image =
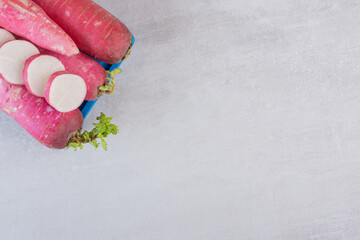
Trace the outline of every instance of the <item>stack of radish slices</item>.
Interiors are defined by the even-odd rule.
[[[65,66],[57,57],[45,54],[41,54],[38,48],[30,42],[25,40],[16,40],[12,34],[6,30],[0,28],[0,73],[5,80],[14,85],[25,85],[29,92],[34,95],[40,97],[44,97],[49,104],[55,109],[60,112],[69,112],[74,110],[80,106],[85,99],[87,92],[87,85],[82,77],[66,70]]]

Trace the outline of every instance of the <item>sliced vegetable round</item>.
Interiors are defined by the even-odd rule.
[[[65,68],[61,61],[55,57],[49,55],[39,54],[33,56],[26,61],[23,73],[23,78],[25,85],[31,94],[41,97],[45,97],[45,89],[51,75],[59,71],[64,71]]]
[[[65,71],[61,71],[53,74],[50,78],[47,84],[45,91],[45,98],[48,103],[53,107],[60,112],[66,112],[73,111],[81,105],[85,98],[87,90],[86,85],[84,79],[77,75]]]
[[[38,49],[31,43],[27,41],[23,40],[13,40],[7,42],[1,46],[0,51],[0,73],[4,79],[10,83],[18,85],[24,85],[22,74],[26,60],[32,56],[40,53]]]

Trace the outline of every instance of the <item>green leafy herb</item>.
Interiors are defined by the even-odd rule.
[[[92,124],[96,127],[89,132],[85,130],[86,131],[80,132],[83,130],[79,129],[76,133],[74,133],[69,142],[67,146],[67,149],[72,148],[76,151],[78,148],[83,149],[83,144],[89,143],[97,149],[100,145],[107,151],[107,144],[104,138],[108,137],[111,134],[115,135],[117,134],[119,130],[117,126],[111,123],[112,117],[106,117],[105,113],[100,113],[102,114],[96,119],[100,122]],[[100,144],[98,141],[100,138]]]
[[[104,94],[109,94],[109,95],[113,94],[116,88],[115,83],[115,75],[119,74],[123,71],[119,68],[118,68],[111,71],[106,71],[106,72],[108,75],[107,79],[106,77],[107,82],[103,85],[98,88],[99,90],[98,95],[99,97],[103,95]]]

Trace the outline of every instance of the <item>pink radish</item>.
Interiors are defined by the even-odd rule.
[[[25,61],[32,56],[40,53],[38,49],[31,43],[27,41],[23,40],[13,40],[5,43],[1,46],[0,51],[0,73],[4,79],[10,83],[20,85],[24,85],[22,74],[24,67]]]
[[[67,112],[72,111],[80,106],[84,100],[87,91],[85,81],[79,76],[65,71],[61,71],[53,74],[50,78],[45,89],[45,98],[48,103],[60,112]]]
[[[44,9],[46,13],[70,35],[79,48],[81,50],[101,61],[112,64],[120,62],[130,51],[132,40],[132,35],[126,26],[114,16],[91,0],[34,0],[38,5]]]
[[[86,84],[87,88],[87,92],[85,100],[90,101],[95,100],[104,93],[98,88],[107,83],[107,79],[108,75],[106,73],[104,69],[97,61],[85,54],[81,52],[78,54],[70,57],[58,54],[44,49],[40,49],[40,52],[46,54],[53,56],[57,58],[62,62],[65,67],[66,71],[68,71],[77,75],[81,76],[84,80]]]
[[[12,85],[0,78],[0,109],[11,117],[16,121],[39,142],[47,147],[54,149],[62,149],[66,147],[82,148],[84,143],[89,143],[97,148],[100,144],[96,141],[101,140],[101,144],[106,151],[107,145],[104,138],[111,134],[115,134],[119,131],[116,125],[110,123],[111,118],[107,118],[103,113],[98,117],[99,123],[95,124],[95,128],[89,132],[80,130],[83,122],[83,118],[79,109],[65,113],[58,112],[47,103],[44,98],[40,98],[29,93],[25,87]]]
[[[77,109],[71,112],[65,113],[60,113],[46,103],[45,99],[34,96],[29,93],[24,86],[15,86],[10,84],[5,81],[0,79],[0,109],[15,120],[28,132],[42,144],[50,148],[61,149],[66,147],[70,138],[82,127],[83,119],[81,112]]]
[[[15,40],[15,38],[13,34],[12,34],[8,31],[4,29],[0,29],[0,46],[9,41],[14,40]]]
[[[54,57],[49,55],[39,54],[31,57],[25,62],[25,66],[23,72],[23,78],[25,85],[31,94],[41,97],[44,97],[46,85],[51,75],[59,71],[64,71],[65,68],[61,61]]]
[[[62,54],[71,56],[77,54],[79,51],[76,45],[70,37],[51,19],[47,15],[42,8],[41,8],[31,0],[0,0],[0,26],[12,32],[13,33],[25,38],[42,47]]]

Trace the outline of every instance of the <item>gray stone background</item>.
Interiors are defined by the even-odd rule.
[[[97,0],[99,4],[109,10],[126,24],[137,38],[132,55],[122,66],[124,72],[117,78],[118,90],[115,95],[101,99],[86,120],[85,128],[89,128],[101,110],[112,116],[121,129],[119,134],[108,139],[109,151],[95,150],[88,146],[81,152],[48,150],[40,145],[5,114],[0,114],[0,238],[5,239],[194,240],[317,240],[360,239],[360,2],[353,0],[173,0],[163,1],[121,0]]]

